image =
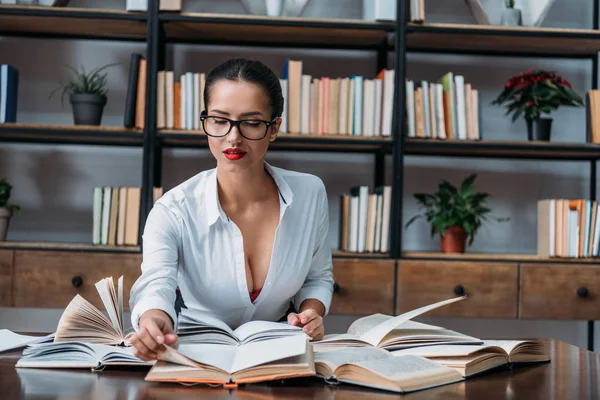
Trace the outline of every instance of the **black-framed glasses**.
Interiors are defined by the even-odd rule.
[[[214,137],[223,137],[227,135],[235,125],[238,129],[238,130],[243,137],[249,140],[261,140],[267,135],[269,127],[275,123],[276,118],[271,121],[268,121],[255,119],[233,120],[228,118],[217,116],[212,116],[202,115],[200,118],[204,132],[208,135]]]

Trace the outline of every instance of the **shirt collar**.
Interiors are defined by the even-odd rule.
[[[229,222],[229,219],[221,207],[218,199],[217,178],[217,169],[215,168],[210,173],[206,183],[205,190],[207,220],[208,226],[213,225],[219,217],[225,222]],[[293,198],[293,193],[289,185],[278,171],[266,162],[264,162],[264,166],[267,172],[270,174],[278,188],[278,189],[283,206],[285,209],[291,205]]]

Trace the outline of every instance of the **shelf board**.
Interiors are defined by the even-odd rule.
[[[224,44],[247,45],[326,48],[370,49],[382,45],[387,45],[389,33],[395,31],[395,24],[391,22],[376,22],[359,20],[253,16],[248,15],[193,13],[166,14],[159,15],[166,33],[167,40],[171,42],[192,42],[202,44]]]
[[[600,159],[600,144],[582,143],[566,143],[534,141],[500,141],[482,140],[478,141],[468,140],[433,139],[422,139],[406,138],[404,142],[404,154],[410,155],[447,156],[470,157],[503,158],[562,160],[593,160]]]
[[[140,246],[124,246],[102,245],[94,245],[90,243],[42,242],[32,242],[10,241],[0,241],[0,249],[29,250],[38,250],[42,251],[46,250],[59,251],[71,251],[121,253],[139,253],[141,250]]]
[[[529,27],[514,27],[495,25],[461,24],[431,23],[420,24],[416,23],[408,23],[406,27],[407,50],[447,53],[457,53],[540,56],[589,57],[595,55],[600,49],[600,31],[591,29],[576,29]]]
[[[371,137],[339,135],[308,135],[280,133],[275,141],[270,144],[269,148],[273,150],[304,151],[345,152],[354,152],[367,153],[381,151],[391,153],[392,140],[388,137]],[[183,130],[168,130],[164,129],[158,131],[157,136],[165,147],[179,147],[208,148],[207,136],[201,131]]]
[[[9,5],[0,5],[0,36],[12,36],[31,37],[112,40],[145,41],[147,30],[147,15],[143,13],[135,13],[122,10],[113,10],[67,7],[56,7]]]
[[[390,255],[387,253],[369,253],[367,252],[363,253],[353,252],[349,252],[338,250],[333,250],[332,253],[333,258],[347,258],[370,259],[390,259]]]
[[[73,125],[52,125],[9,123],[0,124],[0,142],[27,143],[75,144],[87,144],[113,146],[142,146],[143,142],[143,132],[138,129],[130,129],[121,127],[101,126]]]
[[[472,253],[468,252],[461,254],[452,254],[437,252],[403,252],[400,260],[428,260],[451,261],[462,261],[517,262],[533,262],[556,263],[567,263],[600,264],[600,258],[569,258],[547,257],[542,257],[535,254],[494,253]]]

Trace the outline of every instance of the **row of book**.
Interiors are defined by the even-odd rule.
[[[19,71],[14,66],[7,64],[0,64],[0,123],[12,123],[16,122],[18,97]]]
[[[461,75],[456,75],[452,72],[448,72],[435,82],[422,81],[418,82],[409,79],[405,80],[407,121],[407,136],[411,138],[424,138],[470,140],[481,140],[481,106],[479,92]]]
[[[140,211],[141,191],[141,187],[118,187],[102,186],[93,188],[93,235],[92,244],[97,245],[130,246],[137,246],[139,242],[138,238]],[[153,192],[154,202],[162,196],[162,188],[155,187]]]
[[[340,242],[339,247],[341,251],[364,253],[374,253],[378,252],[385,253],[389,251],[390,216],[391,208],[391,186],[387,185],[375,187],[373,192],[369,192],[369,187],[364,185],[350,188],[349,193],[341,194],[340,221]]]
[[[538,201],[537,208],[538,216],[537,220],[538,240],[537,245],[538,255],[545,257],[574,258],[587,258],[600,256],[600,216],[597,201],[582,199],[546,199]]]
[[[157,79],[157,128],[193,130],[200,130],[200,114],[204,107],[204,100],[203,95],[204,91],[206,74],[195,72],[185,72],[179,76],[179,81],[175,80],[175,76],[173,71],[162,70],[158,72]]]

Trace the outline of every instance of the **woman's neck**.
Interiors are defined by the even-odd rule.
[[[267,199],[272,189],[277,190],[276,186],[272,179],[265,170],[263,161],[242,172],[233,173],[221,170],[217,172],[219,201],[222,207],[243,209],[252,204]]]

